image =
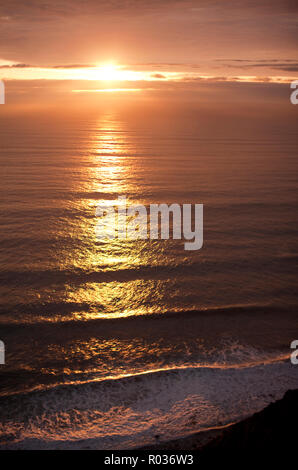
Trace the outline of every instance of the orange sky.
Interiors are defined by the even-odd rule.
[[[47,87],[49,81],[68,82],[68,92],[81,93],[106,89],[118,91],[122,89],[141,90],[171,89],[184,84],[187,88],[203,81],[286,83],[298,78],[298,62],[297,47],[298,3],[294,0],[158,0],[72,0],[12,0],[0,3],[1,48],[0,53],[0,78],[6,82],[8,94],[12,81],[20,81],[23,94],[34,87]]]

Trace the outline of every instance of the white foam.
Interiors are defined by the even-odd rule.
[[[211,367],[179,369],[155,372],[113,380],[58,387],[42,392],[31,393],[19,400],[19,407],[14,400],[6,399],[4,403],[6,418],[1,430],[2,434],[2,448],[39,449],[64,449],[68,448],[121,449],[153,442],[157,433],[162,441],[208,428],[239,420],[263,408],[271,402],[282,397],[286,390],[298,388],[298,369],[287,361],[247,367],[217,368]]]

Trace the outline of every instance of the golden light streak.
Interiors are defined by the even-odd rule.
[[[0,59],[0,79],[4,80],[62,80],[77,81],[81,80],[92,81],[98,81],[103,83],[116,82],[172,82],[181,83],[185,82],[206,81],[258,83],[290,83],[294,80],[292,76],[268,76],[244,75],[220,75],[196,73],[185,70],[186,71],[150,70],[145,70],[141,71],[133,70],[128,70],[126,66],[122,65],[108,64],[86,67],[79,67],[75,68],[67,67],[35,67],[29,66],[19,67],[11,61],[4,61]],[[92,92],[119,92],[123,90],[116,87],[109,87],[104,89],[92,90]],[[136,92],[137,88],[130,88],[129,91],[135,90]],[[78,92],[83,92],[80,90],[72,90]]]
[[[104,89],[73,89],[72,92],[77,93],[103,93],[122,92],[136,92],[143,91],[143,89],[139,88],[108,88]]]

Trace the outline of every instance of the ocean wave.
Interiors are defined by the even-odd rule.
[[[293,255],[282,256],[245,259],[245,263],[237,257],[232,257],[228,259],[201,260],[194,262],[174,262],[167,258],[164,263],[152,264],[140,264],[132,266],[131,268],[115,266],[114,268],[107,264],[101,264],[96,270],[77,267],[71,267],[68,269],[61,269],[61,267],[37,270],[29,269],[6,270],[2,269],[0,273],[0,279],[3,286],[13,284],[18,284],[23,285],[24,281],[29,282],[39,287],[46,286],[52,283],[66,283],[79,284],[83,282],[125,282],[138,279],[161,280],[176,277],[174,276],[193,278],[201,274],[208,272],[218,273],[222,270],[226,273],[234,272],[236,268],[248,272],[267,268],[274,269],[278,272],[289,272],[293,273],[293,269],[297,264],[297,257],[294,253]],[[134,243],[131,241],[126,241],[126,243]]]
[[[271,305],[259,303],[260,304],[242,304],[213,306],[187,310],[183,308],[178,308],[175,310],[160,310],[124,311],[106,312],[102,310],[102,305],[95,302],[91,304],[87,302],[38,302],[25,304],[7,305],[3,304],[0,313],[0,321],[1,329],[14,329],[16,325],[23,328],[35,328],[45,326],[48,328],[76,326],[83,326],[87,327],[104,326],[117,322],[118,327],[122,323],[128,325],[134,321],[134,325],[137,325],[136,321],[141,322],[146,322],[159,320],[167,318],[169,320],[193,319],[194,321],[201,317],[222,316],[228,317],[245,315],[250,317],[264,315],[276,315],[280,314],[297,315],[297,307],[294,305]],[[93,314],[85,317],[75,317],[66,315],[74,312],[83,312]],[[12,311],[16,314],[7,321],[6,317]],[[22,313],[22,319],[17,316],[18,312]],[[52,315],[59,312],[58,316]],[[26,313],[30,314],[26,319]],[[1,314],[4,318],[1,322]]]
[[[236,421],[263,408],[269,403],[281,397],[286,390],[298,387],[298,370],[288,362],[280,361],[247,367],[191,367],[157,370],[129,376],[77,384],[58,385],[50,389],[1,398],[1,448],[12,449],[18,448],[29,449],[89,448],[98,449],[121,449],[154,442],[156,434],[165,440]]]

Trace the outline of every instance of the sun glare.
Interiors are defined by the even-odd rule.
[[[95,68],[92,69],[85,72],[85,76],[88,80],[111,81],[134,81],[139,80],[144,78],[144,73],[141,72],[128,70],[122,66],[112,63],[107,63],[109,64],[99,65]]]
[[[99,80],[112,81],[119,80],[121,76],[121,72],[119,69],[119,67],[113,64],[106,64],[108,65],[101,66],[96,72],[97,75],[98,73],[98,78]]]

